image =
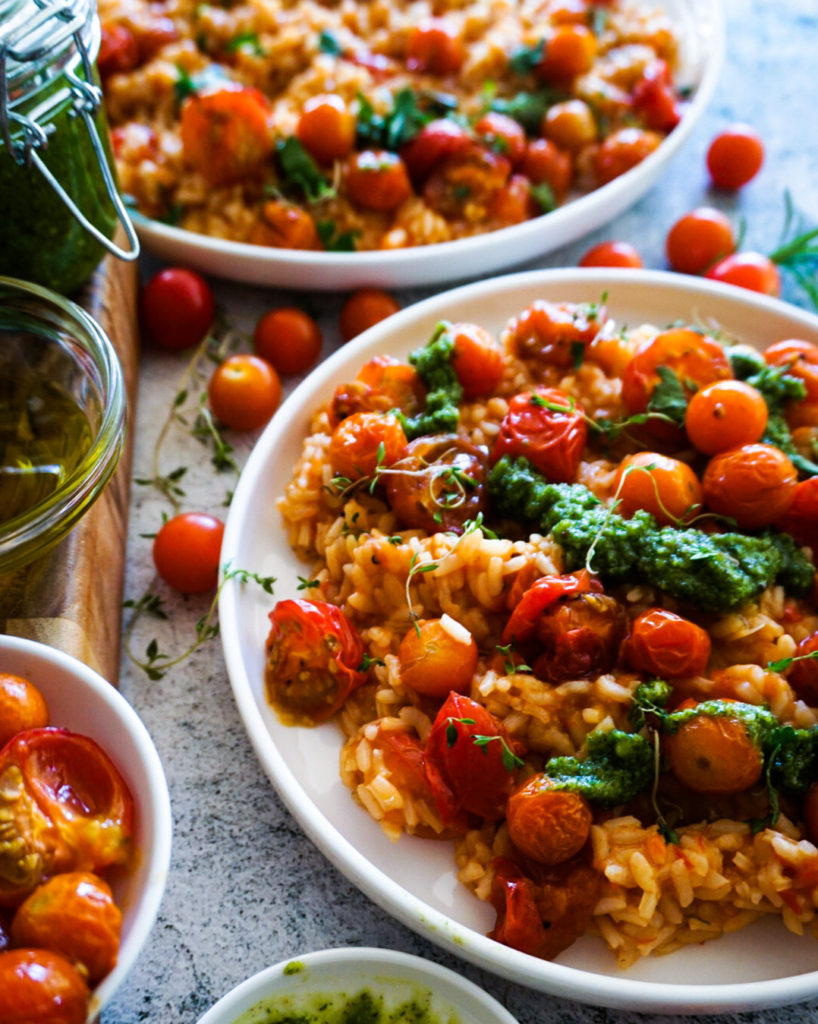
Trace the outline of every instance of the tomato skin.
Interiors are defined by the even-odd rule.
[[[413,415],[419,411],[425,401],[426,389],[416,370],[407,363],[402,363],[390,356],[376,356],[363,366],[354,381],[339,385],[333,397],[332,416],[336,424],[356,412],[388,412],[393,409],[399,409],[407,415]]]
[[[28,679],[5,673],[0,673],[0,749],[17,733],[24,730],[47,726],[49,719],[48,707],[40,691]]]
[[[768,421],[768,407],[762,395],[748,383],[736,380],[723,380],[704,386],[691,397],[685,417],[685,429],[690,440],[699,451],[708,455],[713,455],[744,444],[757,442],[763,437]]]
[[[400,149],[400,154],[413,180],[422,183],[437,164],[468,149],[472,144],[471,136],[463,126],[448,118],[440,118],[425,125],[416,136]]]
[[[544,773],[533,777],[512,793],[508,803],[506,817],[510,837],[515,846],[532,860],[545,865],[555,865],[574,857],[582,848],[588,839],[592,822],[592,812],[587,800],[579,794],[555,789],[553,781]]]
[[[750,251],[743,251],[726,257],[708,270],[705,276],[710,279],[776,297],[780,295],[781,285],[780,274],[775,264],[765,255]]]
[[[139,66],[140,60],[139,46],[135,36],[127,27],[117,24],[103,24],[101,31],[101,41],[96,63],[101,78],[104,79],[113,74],[127,72],[132,70]]]
[[[763,353],[767,365],[786,366],[786,373],[802,380],[806,389],[806,402],[818,402],[818,346],[799,339],[786,339],[769,346]]]
[[[345,188],[350,201],[362,208],[385,212],[393,210],[399,206],[411,195],[412,189],[406,167],[399,156],[386,150],[367,150],[353,155],[347,165],[345,177]]]
[[[142,326],[148,337],[158,346],[169,351],[178,351],[198,345],[210,331],[215,317],[215,300],[209,285],[200,275],[184,268],[172,267],[160,271],[147,282],[141,293],[140,310]]]
[[[580,24],[564,24],[555,28],[546,41],[544,55],[536,69],[537,77],[548,83],[563,81],[589,71],[596,55],[597,47],[596,38],[589,28]]]
[[[568,303],[553,303],[546,300],[536,300],[509,323],[505,336],[509,351],[523,360],[548,366],[567,367],[573,366],[578,347],[583,347],[579,354],[584,356],[585,351],[597,335],[605,322],[606,316],[606,307],[591,309],[580,304]]]
[[[610,240],[602,242],[588,250],[580,259],[578,265],[582,267],[610,267],[637,268],[643,267],[642,259],[635,247],[626,242]]]
[[[568,680],[595,677],[612,670],[616,663],[620,645],[625,632],[626,618],[622,605],[613,597],[597,592],[592,592],[569,597],[551,605],[541,613],[536,623],[536,640],[541,653],[533,660],[532,671],[536,678],[556,685]]]
[[[92,983],[96,983],[112,970],[117,960],[122,919],[120,911],[114,902],[110,887],[103,879],[89,872],[68,872],[56,875],[34,890],[17,909],[11,927],[12,939],[17,947],[33,947],[47,949],[61,954],[74,963],[81,965]]]
[[[375,288],[361,288],[349,295],[342,306],[339,317],[339,328],[343,341],[347,342],[365,330],[400,310],[400,305],[392,295],[385,291]]]
[[[323,248],[315,223],[308,212],[287,201],[271,200],[264,203],[261,210],[261,219],[253,226],[248,241],[252,244],[280,248],[316,251]]]
[[[813,658],[793,662],[787,675],[788,682],[800,699],[804,700],[811,706],[818,706],[818,659]],[[796,651],[797,656],[811,655],[818,651],[818,630],[803,639],[798,643]]]
[[[438,712],[426,743],[426,773],[434,795],[437,808],[444,823],[451,822],[461,810],[491,821],[503,818],[507,801],[515,783],[516,771],[508,771],[503,763],[503,741],[514,751],[514,746],[500,723],[480,704],[461,694],[451,692]],[[479,747],[471,738],[480,736],[499,737]],[[460,719],[472,719],[470,723]]]
[[[260,318],[254,330],[253,341],[256,355],[272,365],[277,372],[283,375],[295,375],[305,372],[318,360],[321,351],[322,339],[320,328],[313,318],[296,307],[282,307],[268,311]]]
[[[704,501],[708,508],[715,513],[734,518],[740,529],[755,529],[772,524],[787,514],[794,501],[798,482],[797,472],[787,456],[777,448],[768,444],[759,443],[745,445],[713,456],[708,464],[702,479]]]
[[[696,473],[685,462],[654,452],[640,452],[626,457],[621,463],[614,481],[615,493],[618,499],[617,512],[627,518],[631,518],[637,510],[642,509],[650,513],[660,525],[678,525],[696,515],[702,508],[702,488]]]
[[[456,31],[444,18],[431,17],[422,21],[413,29],[408,42],[406,57],[406,65],[409,71],[442,76],[454,74],[459,71],[465,59],[466,53],[463,43]]]
[[[535,954],[547,940],[547,934],[534,898],[533,884],[522,873],[514,863],[504,858],[498,858],[493,861],[494,874],[491,893],[491,901],[497,912],[497,922],[490,936],[496,941],[525,953]]]
[[[797,543],[811,548],[814,557],[818,557],[818,477],[812,477],[798,483],[793,502],[786,514],[775,523],[777,528],[791,534]]]
[[[468,643],[463,643],[446,630],[440,619],[420,620],[409,629],[401,641],[397,654],[401,669],[401,681],[414,692],[425,696],[443,698],[452,690],[461,692],[468,691],[477,666],[478,650],[473,637],[469,634]]]
[[[673,90],[668,67],[664,60],[657,59],[647,65],[640,79],[635,85],[632,96],[633,108],[640,115],[646,127],[658,132],[668,133],[676,127],[681,119],[681,113]]]
[[[308,152],[320,163],[327,163],[346,158],[352,152],[355,143],[356,121],[346,104],[339,96],[330,93],[310,97],[304,104],[296,129],[296,136]]]
[[[706,163],[713,183],[716,187],[730,191],[738,190],[755,177],[762,165],[764,157],[764,146],[760,135],[751,127],[739,124],[734,125],[717,135],[711,142],[706,155]]]
[[[547,184],[551,189],[557,203],[561,202],[567,194],[570,187],[573,172],[570,154],[562,150],[552,141],[545,137],[528,141],[521,167],[522,173],[534,184]]]
[[[334,474],[353,480],[374,475],[379,462],[379,449],[383,444],[383,457],[380,461],[381,465],[390,466],[404,455],[407,443],[404,431],[398,419],[393,415],[374,412],[358,412],[346,417],[334,430],[328,452],[328,458]]]
[[[601,585],[585,570],[581,570],[576,573],[562,576],[543,576],[532,583],[524,592],[515,606],[502,634],[502,644],[508,644],[512,642],[516,645],[524,643],[534,635],[538,618],[546,608],[562,598],[569,597],[594,591],[601,591]]]
[[[278,407],[281,397],[281,385],[277,373],[270,363],[252,354],[240,353],[228,357],[212,373],[208,386],[208,398],[211,409],[218,420],[230,429],[241,431],[257,430],[268,422]]]
[[[525,130],[516,120],[499,112],[489,111],[480,118],[474,126],[474,130],[488,148],[495,149],[507,157],[513,167],[518,167],[525,156],[527,147]]]
[[[642,613],[634,620],[624,651],[627,662],[634,669],[660,677],[674,678],[704,674],[710,657],[711,641],[706,631],[689,620],[663,608],[652,608]]]
[[[214,589],[217,585],[224,525],[218,518],[205,513],[190,512],[178,515],[165,522],[157,533],[153,543],[153,559],[157,572],[167,585],[183,593],[194,594],[203,593]]]
[[[466,399],[471,399],[492,394],[499,383],[505,367],[505,358],[502,350],[491,334],[484,327],[471,323],[456,323],[447,332],[454,340],[451,364],[457,375]]]
[[[189,96],[183,102],[180,111],[180,132],[185,160],[212,185],[226,185],[239,182],[261,171],[273,152],[273,138],[269,103],[259,89],[235,85]]]
[[[678,728],[676,733],[666,736],[664,744],[672,774],[684,785],[698,793],[728,795],[743,792],[757,783],[762,774],[763,762],[761,753],[750,739],[743,724],[738,719],[702,714],[693,717]]]
[[[17,949],[0,953],[0,1019],[5,1024],[85,1024],[90,1004],[90,990],[81,975],[71,963],[58,953],[37,949]]]
[[[441,161],[433,168],[423,187],[423,197],[432,208],[442,215],[448,217],[462,217],[465,206],[483,207],[487,212],[494,196],[508,181],[511,173],[511,165],[507,159],[477,143],[472,142],[469,146]]]
[[[495,220],[499,226],[504,226],[521,223],[542,212],[532,198],[530,182],[523,174],[512,174],[507,183],[495,192],[490,201],[488,211],[489,218]]]
[[[722,211],[709,207],[699,207],[682,216],[671,228],[666,239],[666,253],[669,264],[675,271],[691,274],[701,274],[735,250],[735,239],[732,224]]]
[[[689,397],[692,391],[685,383],[691,381],[697,389],[716,380],[732,378],[732,370],[722,347],[712,339],[688,328],[672,328],[657,335],[640,346],[625,370],[623,377],[622,395],[629,413],[641,413],[646,411],[654,391],[660,380],[657,368],[664,366],[673,370]]]
[[[574,481],[586,440],[587,428],[582,413],[573,408],[571,400],[564,392],[554,388],[538,388],[533,392],[524,392],[515,396],[509,401],[507,414],[502,421],[491,455],[492,465],[506,453],[514,457],[523,456],[550,481],[569,483]],[[564,408],[569,411],[556,411],[543,406],[541,402],[547,402]]]
[[[613,133],[602,142],[594,158],[594,169],[597,180],[600,185],[608,183],[640,163],[659,147],[663,138],[655,132],[633,128],[623,128]]]
[[[366,681],[366,673],[360,670],[365,650],[358,632],[340,608],[330,603],[297,599],[278,601],[269,616],[271,627],[266,644],[267,657],[265,680],[268,698],[275,708],[286,715],[296,717],[300,724],[317,724],[328,719],[341,707],[348,696]]]
[[[541,134],[563,151],[568,151],[575,155],[582,148],[597,141],[598,129],[596,119],[592,110],[584,100],[570,99],[553,104],[545,113],[541,122]]]

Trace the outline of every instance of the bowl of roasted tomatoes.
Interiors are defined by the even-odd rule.
[[[152,927],[162,897],[170,859],[171,815],[167,785],[159,756],[141,719],[114,687],[83,663],[44,644],[0,635],[0,1020],[7,1024],[83,1024],[96,1018],[134,963]]]

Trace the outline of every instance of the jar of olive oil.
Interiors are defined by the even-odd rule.
[[[138,240],[115,184],[100,90],[93,63],[100,44],[100,28],[92,0],[0,0],[0,274],[13,274],[67,294],[87,278],[107,250],[128,261],[138,257]],[[125,228],[127,251],[112,242],[118,221]]]

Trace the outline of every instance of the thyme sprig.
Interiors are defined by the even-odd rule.
[[[525,761],[515,754],[504,737],[500,735],[469,734],[469,738],[474,745],[480,749],[487,755],[489,744],[496,741],[500,742],[502,749],[501,753],[502,765],[507,772],[512,773],[518,768],[524,767]],[[476,725],[475,720],[471,718],[455,718],[450,716],[446,720],[446,737],[447,747],[452,748],[456,743],[459,735],[456,725]]]

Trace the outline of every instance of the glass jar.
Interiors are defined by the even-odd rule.
[[[115,184],[101,94],[93,63],[100,44],[100,28],[92,0],[0,0],[0,274],[14,274],[64,293],[72,291],[88,277],[106,250],[131,261],[139,255],[138,240]],[[111,242],[118,223],[122,223],[127,239],[127,251]]]

